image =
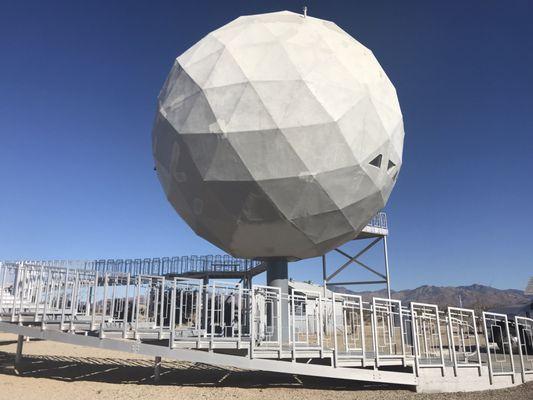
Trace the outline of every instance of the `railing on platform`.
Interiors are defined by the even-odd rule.
[[[385,212],[379,212],[368,222],[367,227],[384,229],[388,229],[388,227],[387,216]]]
[[[39,266],[97,271],[101,276],[106,273],[119,273],[128,274],[132,277],[139,275],[178,276],[205,274],[244,274],[249,272],[260,265],[261,261],[248,259],[236,258],[226,254],[220,255],[199,255],[168,257],[125,259],[72,260],[22,260],[27,264]],[[369,222],[366,226],[372,228],[387,229],[387,217],[385,212],[378,212]],[[20,261],[5,261],[4,264],[15,265]]]
[[[517,316],[515,316],[515,325],[518,349],[522,379],[522,381],[526,381],[526,375],[533,374],[533,319]]]
[[[199,256],[194,255],[190,256],[135,259],[115,259],[85,260],[25,260],[24,262],[31,265],[71,269],[80,269],[93,271],[97,271],[101,274],[108,273],[117,273],[130,274],[130,276],[145,275],[172,276],[185,276],[189,274],[206,273],[245,273],[258,266],[261,262],[254,260],[234,258],[228,255],[209,255]],[[14,265],[21,261],[7,261],[3,264]]]
[[[483,312],[482,316],[483,324],[483,329],[485,336],[485,342],[487,345],[487,359],[489,367],[489,377],[492,383],[495,376],[510,375],[514,382],[515,371],[514,360],[512,348],[512,338],[510,332],[509,323],[507,315],[495,313]]]
[[[504,314],[484,313],[479,317],[470,309],[450,308],[444,313],[437,305],[413,303],[408,308],[398,300],[374,298],[371,303],[363,302],[361,296],[331,293],[325,298],[321,292],[296,290],[284,295],[279,288],[255,285],[246,289],[241,283],[225,282],[204,283],[198,279],[144,275],[133,276],[129,273],[55,267],[22,262],[17,264],[0,263],[0,321],[20,325],[29,324],[70,333],[87,333],[104,338],[160,341],[171,348],[208,349],[245,349],[249,358],[300,359],[330,359],[333,368],[373,365],[377,368],[390,365],[412,366],[417,376],[422,368],[441,368],[444,375],[447,367],[453,367],[454,376],[462,369],[487,367],[491,381],[498,375],[514,375],[516,371],[521,372],[523,381],[533,370],[533,319],[521,317],[510,320]]]
[[[478,332],[476,316],[473,310],[453,307],[449,307],[447,316],[448,326],[448,340],[451,352],[450,356],[454,367],[454,373],[457,377],[459,368],[477,368],[480,376],[481,374],[482,361],[480,350],[480,342]]]

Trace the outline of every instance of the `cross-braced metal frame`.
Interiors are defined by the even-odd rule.
[[[389,266],[388,249],[387,241],[388,233],[388,224],[385,212],[380,212],[373,218],[361,233],[354,241],[359,242],[365,242],[365,246],[353,256],[339,247],[332,251],[343,256],[346,261],[336,268],[333,272],[328,273],[329,266],[327,260],[327,255],[322,255],[322,267],[324,288],[334,286],[369,285],[385,285],[387,292],[387,297],[391,299],[391,292]],[[333,282],[332,280],[349,267],[355,265],[363,268],[378,278],[374,280],[350,281],[337,281]],[[363,256],[380,243],[382,244],[383,256],[383,270],[379,272],[378,268],[372,267],[361,260]]]

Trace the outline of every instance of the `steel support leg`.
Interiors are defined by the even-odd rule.
[[[327,273],[326,254],[322,255],[322,262],[323,282],[323,294],[324,298],[326,298],[327,292]]]
[[[16,370],[22,359],[22,353],[23,349],[24,337],[23,335],[18,335],[17,340],[17,344],[14,364]]]
[[[160,381],[161,369],[161,358],[160,356],[156,356],[155,358],[154,367],[154,382],[158,382]]]
[[[209,298],[208,294],[209,290],[208,288],[209,284],[209,276],[205,276],[204,278],[203,276],[203,288],[202,299],[201,304],[203,304],[203,310],[199,310],[199,312],[203,313],[201,315],[201,325],[204,330],[204,336],[206,336],[208,331],[208,324],[209,302]]]
[[[389,270],[388,253],[387,240],[387,236],[383,236],[384,253],[385,267],[386,273],[385,271],[388,299],[391,299],[390,275]]]

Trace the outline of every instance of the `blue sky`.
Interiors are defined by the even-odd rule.
[[[157,94],[175,58],[211,30],[239,16],[285,9],[300,12],[302,1],[104,2],[58,2],[3,1],[0,8],[0,259],[29,258],[109,258],[218,253],[217,249],[195,235],[167,204],[153,169],[150,139]],[[524,288],[528,276],[533,275],[531,203],[533,199],[533,44],[532,3],[528,1],[483,1],[459,2],[411,1],[334,2],[307,1],[310,15],[332,20],[372,50],[397,88],[406,128],[403,169],[388,205],[391,233],[389,241],[393,289],[411,288],[423,284],[448,285],[480,283],[502,288]],[[321,272],[317,259],[292,264],[291,273],[295,278],[319,281]],[[370,278],[355,267],[341,277],[347,280]],[[376,254],[367,261],[378,262]]]

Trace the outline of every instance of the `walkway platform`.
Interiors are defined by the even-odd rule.
[[[421,391],[480,390],[484,388],[508,387],[533,379],[533,319],[517,317],[511,320],[506,315],[493,313],[476,314],[473,310],[458,308],[439,309],[437,305],[412,303],[407,306],[396,300],[375,298],[367,304],[360,296],[302,289],[294,289],[288,294],[282,294],[279,288],[257,285],[246,288],[241,283],[216,281],[206,284],[200,279],[114,272],[46,266],[24,262],[0,264],[0,331],[24,336],[158,357],[246,369],[405,385]],[[283,314],[288,315],[288,321],[282,321]]]

